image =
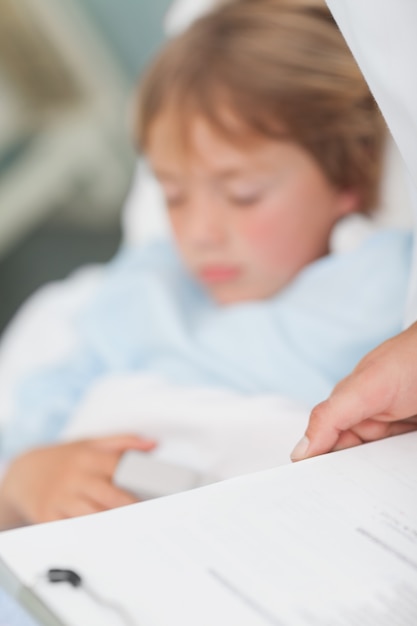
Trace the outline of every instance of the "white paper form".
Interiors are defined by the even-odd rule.
[[[269,471],[251,475],[180,495],[94,516],[0,534],[0,557],[31,587],[40,573],[50,567],[73,567],[100,594],[123,605],[138,626],[384,626],[415,626],[417,622],[417,432]],[[84,624],[117,625],[116,617],[92,605],[80,590],[50,587],[37,583],[37,592],[69,626]]]

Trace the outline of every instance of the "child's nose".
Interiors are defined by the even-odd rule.
[[[191,243],[196,246],[218,246],[225,242],[227,234],[227,228],[226,221],[221,209],[216,201],[208,195],[200,195],[192,204],[189,216],[189,221],[187,231]]]

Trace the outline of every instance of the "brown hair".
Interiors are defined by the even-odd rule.
[[[324,3],[320,0],[236,0],[227,2],[193,24],[184,34],[168,43],[150,67],[141,84],[136,129],[136,138],[141,149],[146,150],[152,124],[160,114],[168,108],[175,113],[180,128],[187,131],[187,121],[193,113],[201,114],[217,128],[239,140],[225,109],[241,122],[247,131],[272,138],[282,139],[283,135],[297,142],[312,153],[332,183],[340,189],[357,189],[361,195],[361,210],[366,211],[374,207],[377,200],[385,132],[385,127],[377,106],[354,59]]]

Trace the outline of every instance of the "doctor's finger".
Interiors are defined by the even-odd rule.
[[[374,419],[363,422],[359,424],[352,429],[361,439],[363,443],[371,442],[377,440],[414,431],[417,430],[417,424],[415,418],[388,422],[386,420],[386,415],[378,416]]]
[[[291,458],[296,461],[305,458],[325,453],[334,450],[343,433],[351,429],[358,424],[379,415],[386,415],[385,421],[392,419],[386,409],[390,406],[391,400],[384,387],[384,381],[377,371],[370,367],[357,370],[338,384],[329,399],[321,403],[313,409],[305,435],[293,451]]]
[[[410,432],[417,430],[417,422],[415,418],[408,420],[396,421],[388,423],[380,420],[379,416],[374,419],[365,421],[352,428],[351,430],[343,431],[340,435],[338,440],[331,451],[336,451],[348,448],[386,438]],[[386,418],[385,414],[382,418]]]
[[[381,423],[376,420],[376,423],[363,422],[351,430],[343,431],[340,435],[338,440],[331,451],[336,451],[375,441],[410,432],[417,430],[417,424],[411,422],[403,421],[388,423]]]

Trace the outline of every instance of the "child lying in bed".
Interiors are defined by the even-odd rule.
[[[365,353],[401,329],[410,257],[410,235],[389,230],[375,234],[351,254],[329,255],[329,237],[338,220],[354,212],[367,212],[375,205],[379,183],[384,127],[372,96],[326,8],[319,0],[242,0],[219,8],[166,46],[143,79],[137,110],[136,140],[164,190],[174,241],[161,241],[140,249],[124,249],[109,266],[104,287],[78,321],[79,349],[70,361],[25,381],[20,390],[19,409],[5,434],[3,452],[11,462],[0,489],[0,522],[3,527],[89,513],[129,503],[133,498],[111,484],[112,474],[123,451],[132,448],[149,450],[157,443],[131,435],[67,444],[55,443],[93,381],[110,372],[140,371],[154,373],[175,384],[223,387],[247,394],[276,393],[313,405],[327,396],[337,381],[348,373]]]

